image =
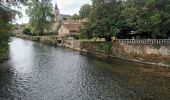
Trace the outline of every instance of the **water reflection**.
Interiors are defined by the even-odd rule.
[[[10,58],[11,58],[10,62],[12,66],[15,73],[19,75],[25,77],[22,75],[27,75],[25,74],[29,75],[31,74],[33,70],[32,67],[33,69],[32,65],[33,61],[32,59],[33,55],[32,56],[33,48],[33,43],[31,42],[26,41],[22,40],[14,40],[14,41],[10,43]],[[28,45],[29,46],[24,46],[24,45]],[[14,52],[15,51],[17,52]]]
[[[13,38],[13,40],[10,44],[10,55],[11,59],[0,65],[0,99],[15,100],[97,100],[142,100],[149,99],[158,100],[163,97],[163,100],[169,100],[169,96],[166,94],[170,92],[167,88],[170,86],[168,77],[161,76],[158,74],[151,74],[146,71],[144,65],[136,64],[120,60],[119,59],[109,60],[106,61],[91,57],[81,55],[77,52],[67,49],[58,48],[16,38]],[[152,89],[148,89],[150,94],[143,90],[142,89],[148,88],[154,82],[160,79],[164,80],[159,83],[160,87],[157,86],[153,89],[158,88],[156,95],[152,94],[155,91]],[[153,71],[152,67],[149,71]],[[150,81],[151,78],[154,81]],[[142,86],[144,88],[138,88]]]

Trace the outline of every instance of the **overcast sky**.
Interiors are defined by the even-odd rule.
[[[80,7],[84,4],[91,4],[91,0],[53,0],[52,2],[54,7],[55,3],[57,3],[58,6],[60,10],[61,15],[62,14],[67,14],[72,15],[76,13],[78,14]],[[29,19],[26,15],[25,13],[25,9],[27,8],[23,7],[22,6],[22,11],[21,12],[23,13],[23,17],[21,18],[17,18],[17,21],[16,22],[20,24],[23,23],[28,23]]]

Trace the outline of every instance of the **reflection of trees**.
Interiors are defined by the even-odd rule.
[[[132,63],[125,61],[123,61],[119,59],[120,60],[117,60],[111,61],[115,63],[113,65],[101,66],[106,67],[106,69],[112,70],[113,76],[117,77],[118,79],[121,83],[121,87],[124,87],[131,90],[136,92],[136,94],[140,96],[140,98],[146,99],[161,100],[169,100],[170,96],[169,94],[170,90],[170,85],[169,76],[163,76],[168,73],[170,72],[158,72],[157,70],[165,69],[164,68],[159,67],[155,68],[150,67],[152,66],[147,65],[143,65]],[[100,63],[99,61],[99,65],[101,65]],[[168,69],[166,69],[166,70],[170,70]],[[96,64],[98,64],[97,62]]]

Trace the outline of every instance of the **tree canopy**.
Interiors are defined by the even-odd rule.
[[[81,6],[79,13],[80,19],[87,18],[89,17],[91,10],[92,6],[91,8],[91,5],[87,4],[83,4],[85,5]]]
[[[80,18],[81,17],[77,14],[73,14],[71,17],[71,19],[75,20],[79,20]]]
[[[168,28],[170,24],[170,1],[168,0],[92,0],[92,5],[90,13],[88,17],[89,19],[88,26],[90,26],[87,30],[91,29],[90,30],[91,34],[94,34],[100,37],[109,37],[114,36],[117,34],[123,34],[126,36],[122,38],[130,38],[126,35],[131,34],[132,31],[136,34],[140,36],[142,38],[168,38],[170,35],[170,28]],[[146,35],[146,34],[151,36],[149,37],[142,37],[142,35]],[[87,31],[82,31],[85,32],[89,32]]]
[[[111,35],[112,37],[115,33],[119,32],[119,28],[121,27],[122,23],[120,11],[120,2],[116,2],[115,0],[105,1],[107,0],[92,0],[93,3],[92,6],[89,16],[90,23],[87,25],[91,24],[89,28],[91,28],[92,34],[94,34],[96,36],[100,37],[104,37],[109,40],[111,39]]]
[[[20,4],[23,3],[21,4],[26,4],[27,2],[27,0],[0,0],[0,57],[1,59],[1,55],[5,53],[3,52],[6,52],[8,47],[8,43],[10,30],[12,27],[12,21],[15,17],[16,14],[19,14],[19,12],[11,8],[14,7],[19,7]]]
[[[29,6],[27,10],[27,13],[30,18],[30,24],[32,28],[33,33],[36,33],[38,35],[42,35],[46,32],[50,32],[51,30],[51,22],[53,14],[52,13],[53,9],[52,11],[52,5],[51,0],[40,0],[42,1],[37,0],[33,0],[27,4],[29,5]]]

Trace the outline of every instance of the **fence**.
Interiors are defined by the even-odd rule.
[[[115,42],[121,43],[134,44],[170,44],[170,39],[118,39],[114,41],[117,41]]]

